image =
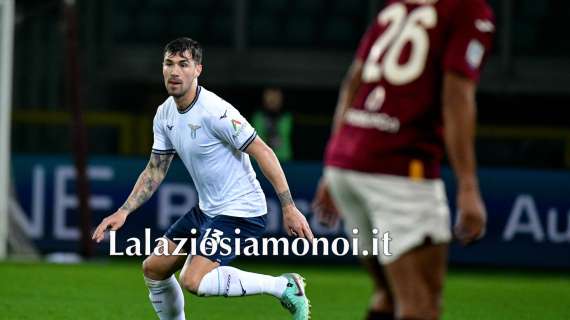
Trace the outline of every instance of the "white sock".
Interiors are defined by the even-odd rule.
[[[233,267],[225,266],[221,266],[211,271],[202,278],[198,290],[198,295],[203,296],[239,296],[259,294],[269,294],[274,296],[280,298],[286,288],[288,280],[283,277],[277,277],[254,273],[243,271]]]
[[[160,320],[185,320],[184,307],[184,299],[183,292],[179,284],[174,275],[169,278],[164,280],[153,280],[145,277],[145,282],[149,290],[149,297],[157,315]]]

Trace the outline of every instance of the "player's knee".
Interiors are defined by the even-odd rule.
[[[167,278],[161,271],[159,267],[158,267],[155,262],[154,264],[150,257],[148,257],[143,261],[142,266],[143,273],[145,277],[150,279],[157,280],[163,280]]]
[[[181,273],[180,278],[180,282],[183,288],[191,293],[196,294],[198,293],[198,291],[202,278],[202,276],[193,274],[189,274]]]
[[[152,263],[148,258],[144,260],[142,264],[142,268],[144,276],[151,279],[156,280],[154,276],[156,275],[153,269]]]

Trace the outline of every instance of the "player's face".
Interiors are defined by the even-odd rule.
[[[202,69],[202,65],[197,63],[193,60],[190,51],[186,51],[179,54],[174,54],[167,52],[164,57],[163,64],[163,75],[165,84],[168,94],[176,98],[184,96],[189,90],[191,88],[194,81],[200,74]]]

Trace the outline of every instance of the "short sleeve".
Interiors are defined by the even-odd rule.
[[[160,108],[153,120],[153,139],[152,152],[158,154],[172,154],[176,153],[176,152],[170,141],[169,137],[166,135],[164,126],[166,125],[165,120],[160,117]]]
[[[244,152],[253,141],[257,135],[256,131],[242,115],[234,108],[229,107],[220,117],[214,117],[210,120],[211,129],[218,138],[232,146],[236,149]]]
[[[455,14],[455,18],[451,27],[452,31],[445,51],[443,65],[444,71],[453,71],[467,77],[476,82],[479,80],[483,65],[490,52],[495,28],[493,13],[484,1],[476,0],[472,1],[462,1]]]

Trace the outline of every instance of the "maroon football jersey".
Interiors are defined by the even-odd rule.
[[[339,130],[329,141],[325,157],[325,165],[352,170],[414,177],[437,178],[440,174],[440,164],[444,150],[441,98],[443,72],[452,71],[478,82],[483,63],[490,49],[494,32],[494,17],[491,9],[484,0],[391,0],[380,12],[361,40],[355,57],[363,62],[362,82]]]

